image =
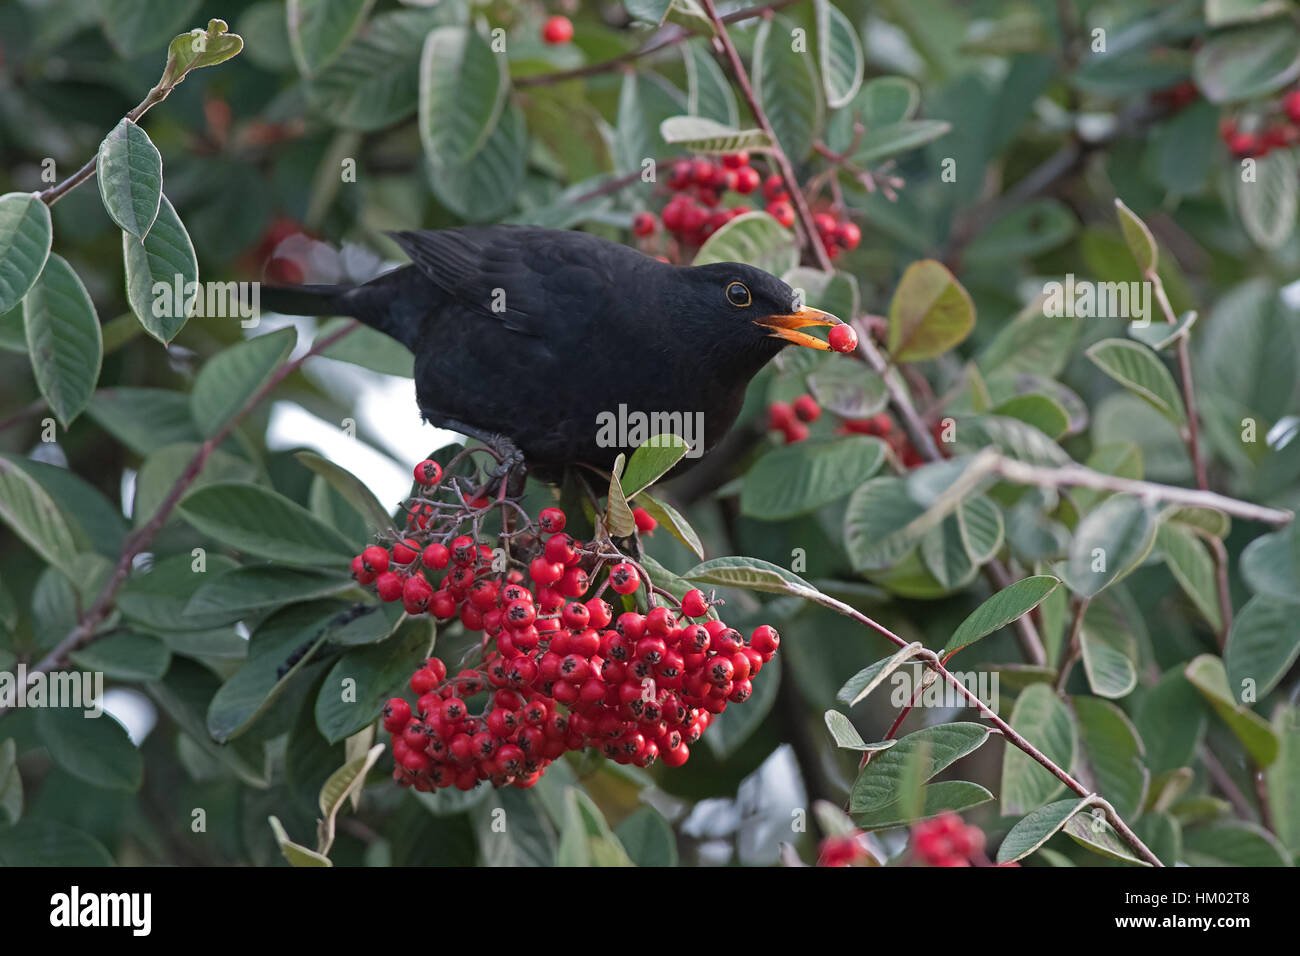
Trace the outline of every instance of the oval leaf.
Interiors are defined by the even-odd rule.
[[[924,260],[910,265],[901,278],[890,306],[888,347],[894,361],[901,362],[936,357],[964,340],[974,327],[975,313],[970,296],[947,268],[936,260]]]
[[[88,404],[100,374],[103,350],[102,331],[89,294],[75,272],[62,257],[51,253],[40,277],[23,301],[23,320],[28,349],[38,387],[65,430]]]
[[[102,142],[98,151],[96,170],[102,201],[111,218],[127,233],[142,241],[148,234],[158,214],[162,192],[162,156],[142,128],[128,117],[124,117]]]

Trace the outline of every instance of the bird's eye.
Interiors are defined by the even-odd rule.
[[[726,295],[730,303],[737,307],[748,307],[751,303],[751,296],[747,287],[742,282],[731,282],[726,289]]]

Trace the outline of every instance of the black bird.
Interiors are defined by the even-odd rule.
[[[262,288],[262,307],[290,314],[352,316],[398,340],[413,352],[417,402],[427,422],[487,441],[507,458],[501,474],[522,464],[543,479],[579,463],[610,470],[616,458],[656,433],[671,430],[694,443],[693,458],[711,449],[737,419],[748,381],[788,343],[826,350],[828,343],[798,330],[807,326],[840,324],[835,316],[803,306],[791,286],[763,270],[735,262],[681,268],[587,233],[518,226],[489,226],[390,233],[413,262],[359,286],[312,285]],[[649,431],[619,431],[619,423],[635,427],[650,422]]]

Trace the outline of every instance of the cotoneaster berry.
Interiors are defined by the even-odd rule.
[[[858,336],[853,326],[846,324],[831,326],[828,335],[828,342],[834,351],[842,353],[849,353],[856,350],[858,343]]]
[[[547,44],[556,45],[566,44],[572,40],[574,33],[573,25],[567,17],[556,15],[547,19],[543,27],[542,34],[543,39]]]

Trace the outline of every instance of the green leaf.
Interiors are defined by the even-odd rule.
[[[1026,688],[1016,700],[1010,719],[1011,725],[1058,766],[1069,768],[1077,749],[1077,731],[1071,714],[1049,684],[1035,683]],[[1000,792],[1003,812],[1007,815],[1022,814],[1042,805],[1063,790],[1064,784],[1046,769],[1019,749],[1009,745],[1004,749]]]
[[[755,35],[751,74],[751,80],[758,103],[767,116],[778,142],[790,160],[799,163],[810,153],[823,123],[824,106],[818,88],[818,81],[811,54],[794,48],[792,23],[782,16],[762,20]]]
[[[696,266],[719,262],[742,262],[778,275],[784,274],[797,263],[799,254],[794,236],[766,212],[757,211],[738,216],[708,237],[697,253],[693,262]]]
[[[1084,352],[1103,372],[1152,405],[1179,428],[1186,426],[1186,414],[1181,395],[1171,373],[1154,353],[1142,344],[1127,339],[1104,339],[1089,348]]]
[[[821,270],[801,266],[790,270],[783,275],[784,281],[802,294],[802,299],[805,304],[831,313],[837,316],[853,317],[860,313],[861,298],[856,278],[848,272],[825,272]],[[843,366],[849,363],[827,361],[822,367]]]
[[[852,163],[859,166],[872,164],[912,150],[938,139],[950,132],[952,125],[946,121],[930,120],[910,120],[868,130],[861,143],[849,158]]]
[[[970,296],[947,268],[935,260],[922,260],[909,266],[900,280],[890,306],[888,347],[894,361],[901,362],[936,357],[964,340],[974,327],[975,313]]]
[[[268,821],[283,856],[293,867],[333,867],[332,863],[325,855],[305,847],[290,840],[287,833],[278,818],[273,815],[268,817]]]
[[[866,697],[896,670],[913,658],[922,650],[922,643],[917,641],[899,650],[889,657],[879,660],[858,672],[845,683],[836,694],[836,699],[850,705],[855,705]]]
[[[117,607],[126,618],[140,627],[166,639],[176,631],[186,630],[203,631],[221,624],[224,618],[224,610],[215,621],[200,616],[186,615],[185,608],[192,595],[210,575],[233,568],[235,563],[224,555],[212,554],[201,560],[186,553],[156,560],[146,568],[136,568],[127,580],[118,596]]]
[[[1158,248],[1152,235],[1145,223],[1117,197],[1115,203],[1117,214],[1124,239],[1138,266],[1140,272],[1144,275],[1155,275],[1158,262]]]
[[[665,818],[652,807],[642,806],[615,827],[614,835],[626,850],[628,856],[635,865],[643,867],[672,867],[678,865],[678,856],[674,831]]]
[[[862,84],[865,56],[856,27],[840,10],[827,0],[816,0],[816,13],[820,74],[828,108],[837,109],[852,101]]]
[[[179,442],[198,442],[201,438],[190,415],[188,397],[182,393],[160,388],[109,388],[99,390],[86,410],[89,417],[134,453],[143,457],[171,444]]]
[[[243,48],[243,40],[239,35],[228,33],[228,26],[224,20],[210,19],[206,28],[196,28],[173,38],[168,47],[168,58],[160,85],[165,86],[178,83],[192,70],[217,65],[237,55]],[[166,33],[171,33],[187,20],[187,16],[174,26],[168,26]]]
[[[1150,774],[1143,762],[1144,748],[1136,730],[1125,713],[1108,701],[1080,695],[1071,700],[1077,719],[1082,750],[1092,774],[1094,789],[1112,804],[1121,818],[1131,820],[1139,814],[1145,800]]]
[[[919,804],[912,808],[905,808],[902,801],[896,801],[878,809],[854,814],[852,819],[857,826],[865,830],[881,829],[906,825],[950,812],[960,813],[993,800],[993,794],[982,786],[968,781],[944,781],[921,786]]]
[[[689,41],[681,45],[688,83],[687,110],[689,114],[714,121],[727,127],[735,128],[739,122],[739,112],[735,96],[725,74],[710,53],[705,40]]]
[[[1268,801],[1273,821],[1273,828],[1279,839],[1291,854],[1300,853],[1300,710],[1292,706],[1280,705],[1274,713],[1272,726],[1280,744],[1278,758],[1265,772]],[[4,783],[0,783],[0,805],[3,805]],[[4,779],[0,770],[0,782]],[[0,758],[0,768],[4,764]]]
[[[1041,603],[1060,583],[1059,579],[1049,575],[1036,575],[1019,580],[988,598],[965,619],[945,645],[940,656],[945,657],[1012,623]]]
[[[334,61],[349,44],[363,23],[374,0],[288,0],[287,7],[288,34],[294,58],[300,72],[305,75],[314,74]]]
[[[425,618],[405,618],[392,637],[378,644],[359,647],[349,652],[337,661],[322,684],[315,705],[316,724],[328,741],[335,743],[350,736],[375,720],[387,700],[405,684],[414,664],[431,654],[435,636],[433,620]]]
[[[56,821],[43,819],[27,819],[11,827],[0,828],[0,866],[28,867],[35,866],[62,867],[106,867],[115,865],[111,855],[97,840],[83,832]]]
[[[696,583],[805,597],[818,596],[820,592],[798,576],[778,566],[756,558],[740,557],[720,557],[700,564],[683,575],[686,580]]]
[[[1216,633],[1222,629],[1222,618],[1217,595],[1214,562],[1207,548],[1197,535],[1185,526],[1165,521],[1160,524],[1154,547],[1163,555],[1166,565],[1182,589]]]
[[[205,621],[227,623],[242,620],[251,612],[275,608],[298,601],[307,601],[332,595],[351,587],[354,581],[348,576],[271,565],[267,566],[241,567],[209,576],[188,601],[184,614],[202,617]]]
[[[675,433],[669,432],[651,437],[634,450],[620,478],[624,493],[630,499],[651,486],[676,465],[690,450],[690,445]]]
[[[919,541],[920,533],[913,534],[911,528],[915,520],[923,515],[925,509],[909,495],[906,481],[891,475],[869,479],[850,496],[844,518],[845,547],[854,570],[859,572],[883,570],[895,566]]]
[[[260,716],[265,714],[300,670],[306,666],[324,639],[327,625],[347,608],[345,604],[332,601],[317,601],[284,607],[258,626],[250,638],[247,662],[224,682],[212,698],[207,711],[207,730],[215,741],[224,744],[237,738],[251,728]]]
[[[888,749],[898,742],[896,738],[876,743],[865,743],[847,716],[838,711],[828,710],[824,715],[826,726],[838,748],[863,752],[867,751],[876,752]]]
[[[190,492],[179,504],[180,515],[198,530],[225,544],[249,554],[295,566],[325,565],[330,566],[346,565],[353,555],[353,548],[347,539],[315,518],[302,506],[275,492],[255,485],[236,482],[218,482]]]
[[[426,9],[399,9],[377,15],[333,63],[310,78],[306,88],[312,110],[332,125],[343,129],[368,132],[391,126],[413,114],[419,103],[419,64],[426,35],[435,27],[447,22],[450,5]]]
[[[1196,52],[1193,65],[1195,80],[1200,89],[1211,102],[1218,104],[1239,102],[1265,96],[1286,86],[1300,75],[1300,30],[1293,21],[1286,20],[1276,23],[1256,24],[1214,32]]]
[[[1280,249],[1294,233],[1300,204],[1300,165],[1291,149],[1275,149],[1255,159],[1255,177],[1249,181],[1240,175],[1236,176],[1234,185],[1238,210],[1245,230],[1254,242],[1263,249],[1273,251]]]
[[[64,707],[42,707],[36,713],[36,732],[54,761],[70,774],[95,786],[113,790],[134,791],[139,789],[143,772],[143,761],[140,753],[123,728],[111,715],[102,712],[96,717],[88,717],[83,710]]]
[[[1104,812],[1099,808],[1094,808],[1089,814],[1078,813],[1066,822],[1063,832],[1077,843],[1093,852],[1110,859],[1141,866],[1151,865],[1133,854],[1128,845],[1119,835],[1105,818]]]
[[[133,682],[156,681],[166,673],[171,660],[171,652],[160,639],[152,635],[128,631],[99,639],[70,655],[71,662],[86,670],[102,672],[109,679]]]
[[[1205,0],[1205,22],[1212,27],[1269,19],[1289,12],[1293,8],[1288,0]]]
[[[1126,575],[1141,563],[1154,545],[1158,524],[1154,511],[1148,504],[1133,496],[1115,494],[1087,514],[1077,527],[1071,544],[1065,579],[1072,591],[1090,599]]]
[[[953,722],[929,727],[904,736],[892,747],[875,755],[854,782],[850,799],[850,813],[857,814],[887,807],[898,799],[901,785],[908,765],[914,758],[921,761],[919,772],[921,782],[927,781],[959,759],[979,748],[988,737],[989,731],[982,725],[966,722]]]
[[[1035,257],[1058,247],[1069,241],[1077,231],[1077,220],[1073,212],[1059,200],[1039,199],[1027,203],[999,218],[970,243],[962,257],[965,266],[987,267],[1013,260]]]
[[[136,527],[142,526],[154,517],[179,477],[190,464],[202,446],[197,442],[180,442],[159,449],[148,455],[137,473],[133,509],[133,520]],[[202,470],[190,486],[190,491],[221,481],[254,482],[258,476],[257,469],[249,462],[221,450],[213,450],[208,456]]]
[[[884,459],[884,443],[875,438],[853,435],[827,442],[784,446],[765,455],[753,466],[745,477],[741,494],[741,512],[763,520],[781,520],[808,513],[847,496],[879,469]]]
[[[624,469],[625,455],[619,453],[610,476],[610,481],[607,493],[607,501],[604,521],[611,534],[617,537],[625,537],[635,532],[635,519],[621,485],[620,477]]]
[[[1090,604],[1085,615],[1080,636],[1080,650],[1087,680],[1094,693],[1100,696],[1113,699],[1124,697],[1136,687],[1138,654],[1136,637],[1131,624],[1108,603],[1098,601]]]
[[[456,165],[466,162],[484,145],[504,110],[509,83],[506,58],[495,53],[485,38],[469,27],[447,26],[432,30],[425,40],[420,63],[419,130],[425,154],[436,165]]]
[[[1068,414],[1062,406],[1050,397],[1037,393],[1018,395],[1002,403],[992,410],[992,414],[1016,419],[1037,428],[1053,440],[1059,439],[1069,431],[1070,423]]]
[[[28,349],[38,386],[65,430],[89,403],[100,373],[103,351],[101,327],[89,294],[78,276],[62,257],[51,253],[39,279],[23,300],[23,318]]]
[[[162,192],[162,156],[142,128],[128,117],[124,117],[102,142],[97,155],[97,175],[102,201],[111,218],[126,232],[140,240],[147,236],[158,214]]]
[[[741,130],[704,117],[685,115],[667,117],[660,124],[660,134],[665,143],[679,146],[692,152],[717,154],[745,151],[766,151],[772,148],[771,138],[759,128]]]
[[[1206,711],[1202,700],[1181,669],[1173,668],[1166,672],[1157,684],[1143,696],[1137,722],[1138,732],[1147,745],[1147,765],[1153,773],[1162,774],[1186,766],[1192,761],[1206,728]]]
[[[1197,321],[1198,313],[1193,310],[1187,312],[1179,318],[1178,322],[1172,326],[1167,323],[1154,323],[1144,326],[1133,323],[1126,326],[1126,333],[1132,338],[1142,343],[1157,352],[1168,348],[1186,337]]]
[[[810,392],[822,407],[847,419],[860,419],[872,417],[882,411],[888,403],[889,394],[883,377],[861,364],[837,361],[823,364],[807,376],[807,384]]]
[[[1071,798],[1042,806],[1022,818],[1007,834],[997,851],[996,862],[1002,864],[1018,861],[1039,849],[1064,826],[1071,817],[1087,805],[1088,798]]]
[[[647,492],[641,492],[635,500],[635,504],[643,509],[663,527],[688,548],[702,561],[705,557],[703,547],[698,535],[684,517],[668,504],[653,497]]]
[[[623,6],[632,18],[638,20],[658,26],[665,20],[672,6],[672,0],[624,0]]]
[[[339,465],[311,452],[303,451],[295,453],[295,458],[322,478],[344,498],[365,521],[368,528],[373,532],[388,531],[392,525],[392,518],[368,487],[354,475]]]
[[[14,193],[0,195],[0,313],[7,313],[18,305],[40,276],[50,253],[52,242],[52,224],[49,209],[38,197],[37,193]]]
[[[354,793],[358,793],[365,782],[366,776],[377,761],[385,748],[385,744],[375,744],[362,756],[348,762],[333,773],[322,786],[318,801],[322,816],[318,824],[318,846],[321,853],[326,855],[333,843],[335,832],[335,819],[344,802]]]
[[[105,34],[112,45],[125,58],[132,58],[163,46],[176,32],[184,27],[199,5],[199,0],[100,0],[99,11]]]
[[[1269,766],[1277,757],[1280,745],[1269,724],[1252,710],[1237,703],[1229,685],[1223,662],[1216,656],[1203,653],[1185,666],[1184,673],[1187,679],[1202,694],[1237,737],[1254,760],[1262,768]]]
[[[954,512],[947,515],[935,526],[927,530],[920,539],[919,553],[924,566],[943,589],[951,590],[969,582],[975,575],[977,568],[963,538],[960,520]]]
[[[235,417],[258,389],[268,381],[278,365],[288,356],[296,341],[296,330],[291,326],[240,342],[219,352],[206,362],[196,377],[190,399],[191,414],[204,437],[212,437]]]
[[[567,787],[564,792],[564,816],[557,856],[557,865],[566,867],[613,866],[628,866],[632,864],[624,848],[608,825],[596,804],[583,792],[575,787]]]
[[[660,125],[667,119],[680,114],[685,104],[679,91],[660,76],[642,71],[629,71],[623,75],[618,103],[617,124],[613,138],[612,151],[616,171],[627,173],[644,170],[646,162],[663,158],[670,152],[663,139]]]
[[[1294,865],[1285,848],[1275,836],[1257,824],[1237,819],[1213,823],[1204,827],[1192,827],[1184,831],[1184,854],[1186,861],[1193,866],[1288,867]]]
[[[0,833],[9,826],[18,822],[22,815],[23,801],[23,790],[21,777],[17,765],[17,748],[14,740],[10,738],[0,742]]]
[[[143,243],[128,233],[123,232],[126,292],[129,305],[147,332],[164,344],[168,344],[183,327],[191,312],[197,295],[198,265],[195,250],[186,230],[170,201],[162,194],[157,217]],[[155,285],[164,291],[155,296]]]
[[[67,520],[55,502],[39,483],[15,465],[0,456],[0,519],[12,529],[40,558],[69,575],[74,573],[77,546]]]
[[[513,206],[523,181],[528,148],[526,125],[522,109],[508,101],[499,121],[482,147],[471,159],[459,165],[426,163],[426,170],[435,195],[443,205],[468,221],[475,222],[493,221]]]
[[[1300,656],[1300,630],[1296,623],[1297,609],[1294,603],[1284,603],[1256,595],[1242,608],[1233,621],[1224,653],[1227,684],[1236,699],[1251,703],[1264,698],[1275,688]]]

